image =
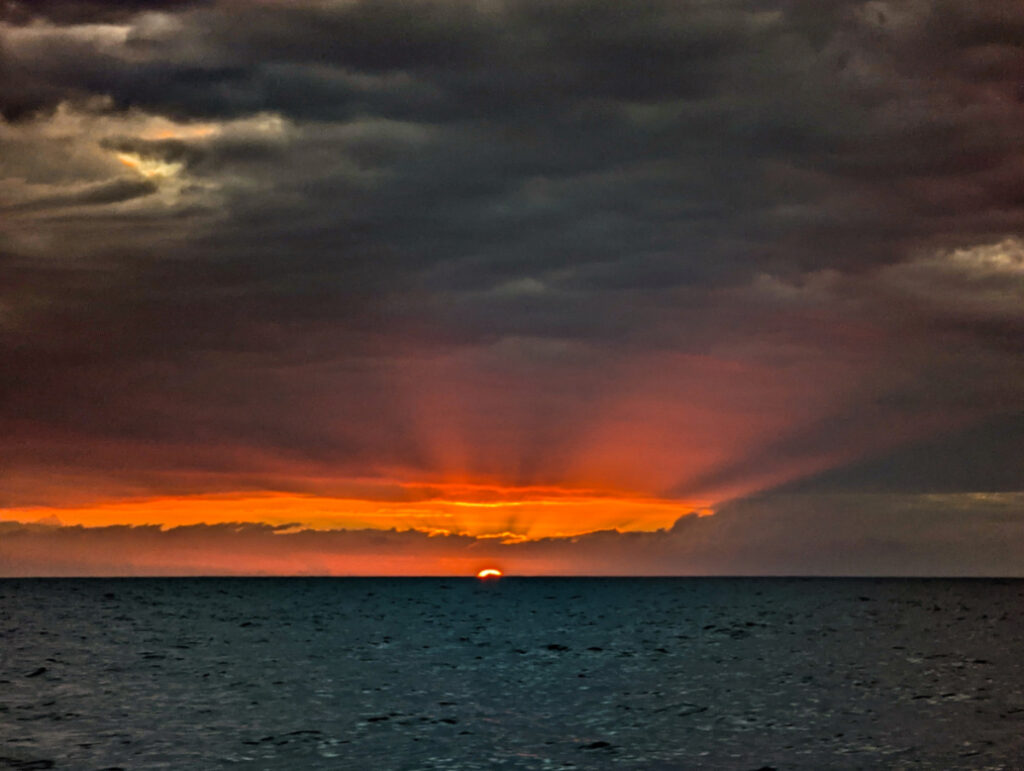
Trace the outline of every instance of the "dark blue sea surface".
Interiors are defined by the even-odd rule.
[[[0,582],[0,767],[23,769],[611,769],[1024,769],[1024,582],[995,580],[665,579],[503,579],[493,583],[467,579],[9,579]]]

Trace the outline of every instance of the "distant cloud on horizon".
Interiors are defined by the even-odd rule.
[[[769,575],[1024,576],[1018,556],[1024,547],[1024,493],[979,495],[781,495],[752,499],[727,506],[713,517],[683,516],[669,529],[647,532],[600,531],[573,537],[554,537],[510,543],[494,538],[430,534],[413,530],[313,530],[248,522],[185,526],[163,529],[155,525],[134,526],[70,527],[48,522],[25,523],[0,521],[0,576],[186,575],[474,575],[480,568],[498,565],[508,575]]]

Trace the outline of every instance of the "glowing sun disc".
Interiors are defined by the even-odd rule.
[[[477,578],[481,579],[498,578],[502,577],[502,572],[500,570],[493,568],[485,568],[487,569],[480,570],[477,574]]]

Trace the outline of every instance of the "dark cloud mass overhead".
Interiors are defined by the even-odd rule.
[[[783,501],[832,523],[855,507],[917,511],[932,495],[959,496],[942,529],[982,527],[990,492],[1023,518],[1016,493],[1024,486],[1024,5],[1011,1],[909,0],[902,2],[511,0],[12,2],[0,5],[0,501],[9,518],[171,496],[292,494],[328,500],[448,501],[484,488],[536,503],[528,515],[494,514],[495,521],[447,531],[559,537],[588,531],[586,514],[544,514],[544,494],[657,502],[707,510],[777,511]],[[959,572],[956,552],[940,547],[914,557],[919,570]],[[615,527],[671,527],[631,510]],[[802,534],[789,553],[794,573],[811,564]],[[858,521],[865,543],[880,520],[865,513]]]

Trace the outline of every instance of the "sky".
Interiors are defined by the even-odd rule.
[[[816,0],[209,0],[0,0],[0,575],[283,574],[468,574],[492,565],[519,574],[1024,575],[1024,6],[1015,0],[820,1]]]

